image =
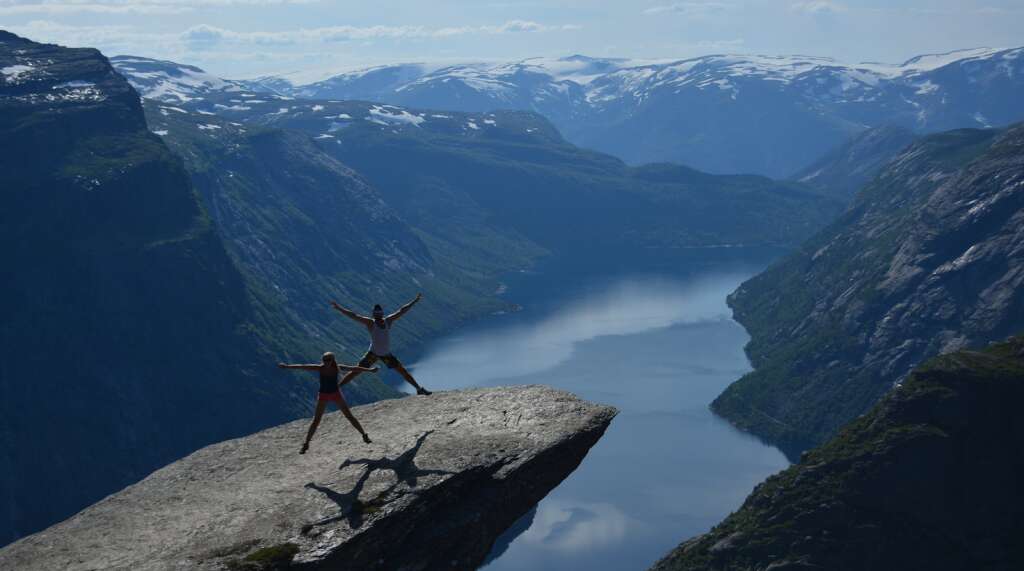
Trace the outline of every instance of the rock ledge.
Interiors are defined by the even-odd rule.
[[[0,569],[228,569],[305,568],[472,569],[483,561],[495,538],[575,469],[615,416],[615,408],[588,403],[570,394],[542,386],[521,386],[458,391],[379,402],[353,409],[375,441],[365,445],[339,413],[327,414],[308,454],[296,454],[309,420],[300,420],[241,438],[206,447],[62,522],[0,550]]]

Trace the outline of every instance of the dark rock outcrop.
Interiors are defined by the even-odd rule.
[[[713,404],[714,410],[739,426],[777,443],[791,456],[832,436],[839,427],[868,410],[878,399],[917,364],[932,356],[1003,339],[1024,329],[1024,124],[1001,130],[958,130],[924,138],[901,153],[863,190],[842,217],[787,258],[740,286],[729,300],[736,317],[752,334],[746,351],[756,369],[729,387]]]
[[[473,569],[483,561],[496,537],[574,470],[617,413],[613,408],[584,402],[570,394],[540,385],[467,390],[385,401],[353,409],[375,441],[365,445],[338,412],[326,416],[308,454],[297,455],[308,421],[298,421],[204,448],[61,523],[0,550],[0,568],[27,570],[78,569],[258,569],[271,567],[373,569]]]
[[[707,570],[862,570],[889,569],[938,571],[971,570],[1009,571],[1024,568],[1024,549],[1020,540],[1024,529],[1024,496],[1019,485],[1024,479],[1024,419],[1019,412],[1024,396],[1024,337],[1017,337],[979,352],[963,351],[937,357],[915,370],[908,380],[888,394],[870,413],[856,420],[825,445],[804,455],[803,461],[760,484],[737,511],[709,533],[685,542],[652,568],[658,571]]]

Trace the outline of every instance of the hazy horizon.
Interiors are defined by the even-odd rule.
[[[1024,7],[1013,1],[904,0],[896,2],[729,0],[619,2],[566,0],[551,2],[515,1],[477,3],[448,0],[425,5],[407,0],[369,4],[315,0],[0,0],[0,27],[36,41],[99,48],[106,56],[129,55],[184,62],[225,78],[279,75],[314,78],[337,72],[387,64],[515,61],[537,57],[556,58],[575,54],[645,60],[677,60],[713,54],[803,55],[827,57],[846,63],[878,62],[899,64],[915,56],[981,47],[1016,47],[1022,44],[1019,31],[1024,25]]]

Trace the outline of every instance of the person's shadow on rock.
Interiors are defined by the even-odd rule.
[[[418,468],[415,462],[415,458],[428,435],[434,431],[428,431],[420,436],[413,447],[394,458],[387,457],[346,460],[338,468],[342,470],[349,466],[360,465],[364,466],[364,470],[351,490],[345,493],[340,493],[328,487],[311,482],[306,484],[305,488],[312,489],[324,494],[342,510],[338,515],[323,519],[303,526],[302,533],[307,535],[314,528],[346,519],[350,529],[358,529],[363,523],[366,516],[379,510],[391,500],[391,494],[403,483],[409,490],[402,493],[415,493],[419,478],[423,476],[453,474],[449,471]],[[363,502],[359,497],[370,475],[376,470],[390,470],[396,475],[396,481],[372,499]]]

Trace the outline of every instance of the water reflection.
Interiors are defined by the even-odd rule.
[[[627,527],[641,527],[642,523],[631,518],[614,505],[606,503],[569,502],[562,500],[553,500],[539,506],[532,525],[521,535],[519,540],[526,544],[541,548],[565,552],[579,550],[592,550],[596,548],[612,546],[622,541],[627,536]]]
[[[601,336],[628,335],[669,327],[674,324],[727,319],[729,312],[724,296],[746,278],[745,274],[729,273],[702,277],[688,282],[661,277],[625,278],[608,284],[607,288],[583,299],[568,301],[564,307],[555,307],[548,315],[525,322],[507,322],[490,329],[477,328],[439,342],[415,367],[415,375],[428,385],[451,389],[490,384],[497,380],[509,380],[547,370],[569,360],[578,344]]]

